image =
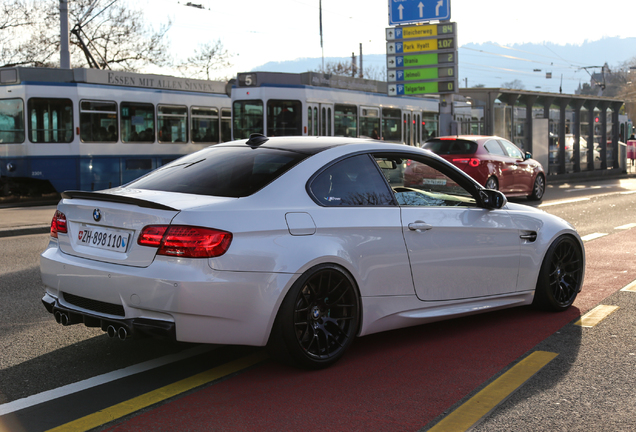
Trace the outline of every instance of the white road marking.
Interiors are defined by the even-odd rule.
[[[636,292],[636,280],[635,280],[621,289],[621,291],[632,292]]]
[[[620,230],[625,230],[630,229],[634,227],[636,227],[636,223],[630,223],[620,226],[616,227],[613,229]]]
[[[57,398],[98,386],[112,381],[172,363],[201,354],[217,348],[208,344],[197,347],[174,354],[151,360],[98,376],[81,381],[24,398],[0,405],[0,416],[4,415],[53,400]]]
[[[577,202],[588,201],[591,199],[589,198],[579,198],[577,199],[573,199],[558,201],[546,203],[540,205],[537,207],[544,207],[558,205],[572,203]]]
[[[593,233],[585,236],[581,237],[582,241],[588,241],[592,240],[608,235],[607,233]]]

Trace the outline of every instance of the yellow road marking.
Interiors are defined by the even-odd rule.
[[[535,351],[517,364],[443,419],[428,431],[432,432],[455,432],[466,431],[503,401],[537,372],[555,358],[559,354],[542,351]]]
[[[585,327],[593,327],[600,323],[604,319],[620,307],[617,306],[599,305],[582,316],[574,325]]]
[[[48,432],[84,432],[122,417],[200,386],[250,367],[266,359],[267,355],[263,349],[258,352],[193,376],[150,392],[68,423],[49,430]]]
[[[635,292],[636,292],[636,280],[635,280],[620,290],[622,291]]]

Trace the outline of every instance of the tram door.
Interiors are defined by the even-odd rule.
[[[333,136],[333,104],[313,103],[308,103],[308,109],[307,113],[308,123],[308,135],[323,136]],[[309,122],[309,112],[311,109],[312,115],[311,122]],[[318,130],[316,134],[313,134],[314,130]],[[313,115],[317,112],[317,116]]]
[[[402,111],[403,123],[403,142],[408,145],[413,146],[420,147],[421,143],[422,111]]]

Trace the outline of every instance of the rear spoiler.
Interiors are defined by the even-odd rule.
[[[154,202],[132,197],[96,192],[76,191],[72,190],[70,191],[66,191],[61,194],[62,198],[69,199],[83,199],[119,203],[134,205],[139,207],[156,209],[160,210],[179,211],[179,210],[165,205]]]

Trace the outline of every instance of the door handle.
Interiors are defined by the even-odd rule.
[[[414,223],[410,223],[408,224],[408,228],[413,231],[420,231],[429,230],[433,228],[433,226],[429,224],[422,222],[416,222]]]

